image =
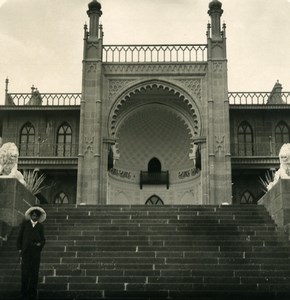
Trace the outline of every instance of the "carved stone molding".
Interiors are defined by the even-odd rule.
[[[89,63],[87,66],[87,73],[96,73],[97,68],[96,63]]]
[[[213,72],[219,73],[222,72],[223,68],[223,66],[221,62],[214,62],[213,65]]]
[[[219,137],[215,136],[215,153],[219,154],[220,156],[223,152],[224,154],[224,142],[225,136]]]
[[[23,157],[19,159],[18,164],[21,167],[35,165],[46,165],[48,166],[53,165],[57,166],[62,165],[69,165],[77,167],[77,158],[75,157],[41,157],[27,158]]]
[[[104,64],[103,66],[106,74],[125,74],[123,73],[130,74],[169,74],[167,73],[176,74],[205,74],[207,71],[207,64],[143,64],[140,63],[136,64]]]
[[[99,45],[97,42],[87,42],[87,49],[93,48],[98,49]]]
[[[84,153],[86,154],[89,153],[94,153],[94,136],[88,137],[89,136],[85,136],[85,149]]]

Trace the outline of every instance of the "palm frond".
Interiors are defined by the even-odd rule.
[[[262,186],[263,191],[266,193],[268,191],[268,187],[270,183],[274,181],[275,171],[276,170],[268,170],[265,174],[265,178],[259,177],[259,180]]]
[[[37,195],[38,194],[43,190],[49,187],[43,185],[44,181],[46,178],[45,174],[43,174],[39,175],[39,171],[36,169],[32,170],[25,170],[23,173],[24,179],[26,182],[26,187],[33,195]]]

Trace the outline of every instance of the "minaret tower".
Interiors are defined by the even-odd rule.
[[[77,203],[92,204],[101,204],[100,193],[101,179],[100,170],[101,166],[102,136],[101,126],[102,96],[102,33],[99,27],[99,18],[102,16],[101,5],[98,1],[94,0],[89,3],[87,13],[89,17],[89,30],[85,24],[84,31],[83,69],[82,74],[82,96],[80,112],[80,126],[79,143],[78,166],[77,199]]]
[[[223,11],[221,2],[217,0],[212,0],[209,4],[209,8],[208,13],[211,18],[211,23],[208,27],[208,90],[208,137],[207,142],[208,146],[209,172],[208,180],[209,190],[209,197],[208,202],[211,204],[219,204],[223,202],[232,203],[231,167],[230,146],[229,106],[228,95],[227,68],[226,39],[225,24],[221,29],[221,18]]]

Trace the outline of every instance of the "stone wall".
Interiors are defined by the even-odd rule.
[[[19,225],[23,221],[25,211],[32,205],[37,204],[37,200],[18,180],[14,178],[0,178],[0,234],[1,240],[6,239],[9,233],[12,228]]]
[[[264,195],[258,202],[259,205],[264,205],[275,222],[279,228],[283,228],[288,231],[290,223],[290,180],[286,179],[280,179],[273,187],[273,188]]]

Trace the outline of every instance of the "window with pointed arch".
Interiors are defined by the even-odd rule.
[[[278,156],[281,146],[285,143],[289,143],[289,128],[285,121],[280,121],[277,125],[275,129],[275,143],[276,153]]]
[[[246,191],[242,194],[240,202],[242,204],[254,204],[256,203],[254,198],[252,194],[248,191]]]
[[[66,121],[59,126],[57,133],[56,150],[56,156],[71,156],[72,154],[72,130],[70,126]]]
[[[63,192],[58,193],[55,197],[53,201],[54,204],[67,204],[69,203],[69,199],[67,195],[62,191]]]
[[[247,121],[244,121],[239,125],[238,130],[238,155],[245,156],[252,156],[254,153],[253,132],[252,128],[250,125]]]
[[[22,156],[31,156],[35,155],[34,146],[35,148],[35,129],[31,122],[26,122],[22,127],[20,131],[19,150],[19,155]]]
[[[161,198],[156,195],[153,195],[149,198],[148,198],[145,204],[146,205],[164,205],[164,203],[161,199]]]

